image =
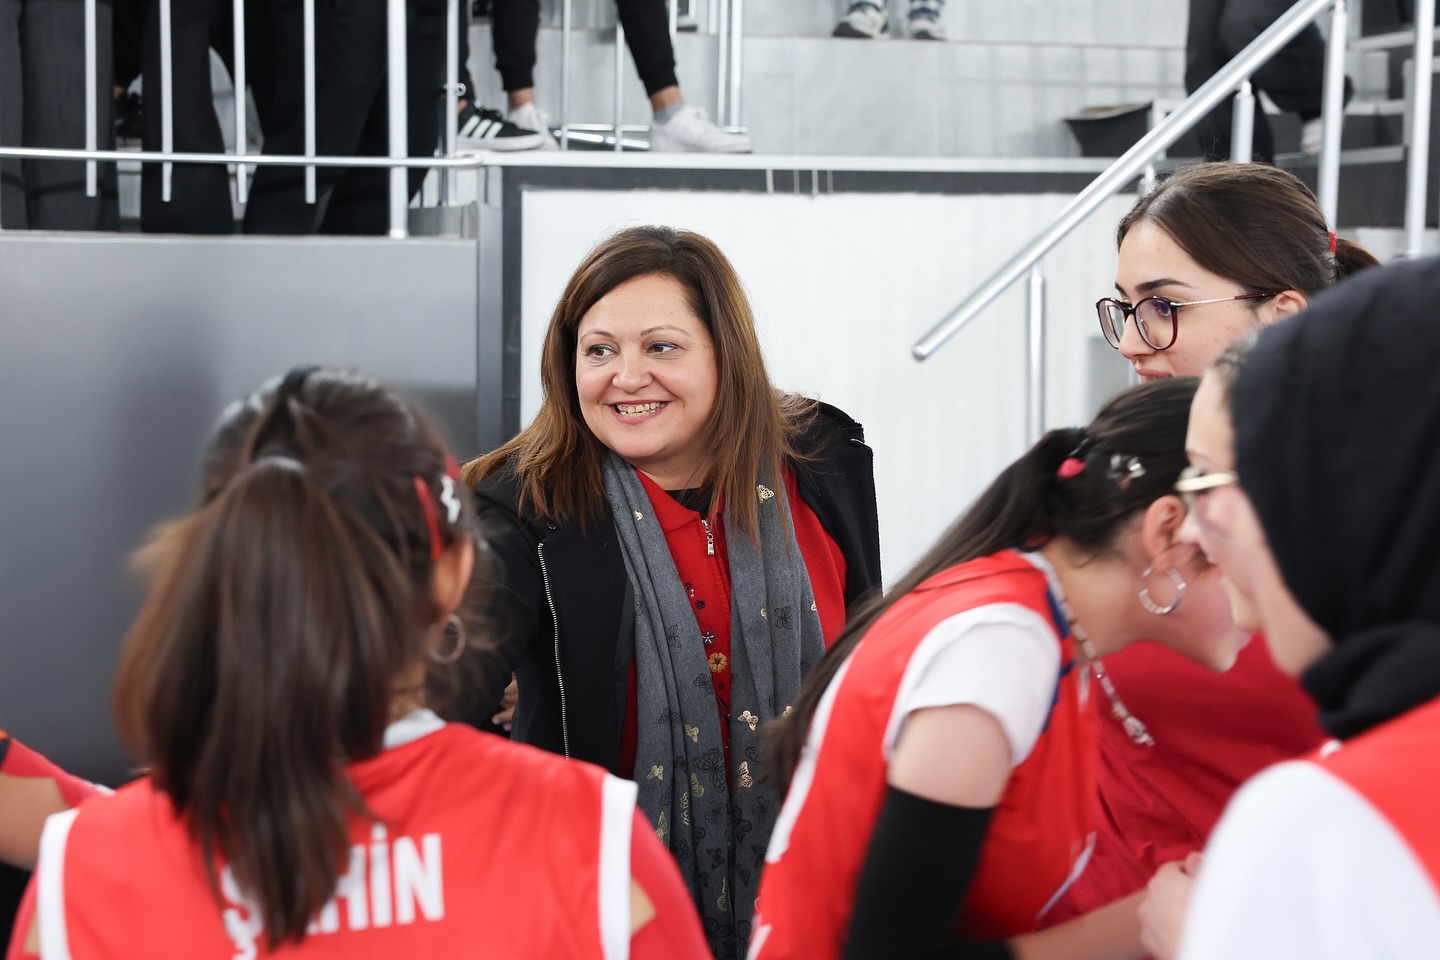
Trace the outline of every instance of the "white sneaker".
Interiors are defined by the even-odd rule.
[[[884,32],[886,24],[886,14],[883,8],[865,0],[860,0],[851,5],[847,12],[833,30],[831,35],[839,37],[870,39],[878,38]]]
[[[553,135],[549,116],[532,101],[508,111],[507,120],[518,127],[538,132],[543,138],[538,148],[544,150],[559,150],[559,144]]]
[[[946,39],[945,29],[938,10],[926,7],[917,9],[913,7],[909,15],[909,36],[913,39],[942,41]]]
[[[1323,135],[1324,131],[1322,118],[1315,118],[1302,123],[1300,141],[1300,150],[1302,154],[1313,156],[1320,154],[1323,144]]]
[[[682,105],[665,123],[653,122],[650,128],[650,151],[657,152],[749,153],[753,150],[751,139],[747,135],[727,132],[710,121],[704,109],[688,103]]]

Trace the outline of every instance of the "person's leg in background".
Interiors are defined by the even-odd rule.
[[[23,0],[20,24],[20,38],[24,96],[23,141],[27,146],[83,149],[86,144],[84,7],[70,0]],[[118,210],[114,164],[98,164],[97,197],[86,196],[86,163],[66,160],[25,160],[24,173],[29,225],[32,229],[65,230],[118,229]],[[111,59],[111,5],[107,0],[96,4],[96,115],[97,147],[108,150],[113,144],[113,85]]]
[[[0,0],[0,146],[18,146],[22,143],[23,113],[22,59],[20,47],[20,27],[22,0]],[[0,159],[0,229],[27,229],[28,223],[25,196],[24,168],[21,159]]]
[[[656,151],[744,153],[752,151],[751,139],[743,134],[729,133],[711,122],[701,108],[684,100],[676,77],[674,54],[669,34],[668,8],[665,0],[616,0],[619,16],[634,63],[649,97],[654,114],[651,129],[651,149]]]
[[[1302,122],[1301,148],[1303,152],[1319,153],[1326,51],[1325,40],[1314,23],[1308,27],[1253,74],[1252,82],[1257,91],[1264,91],[1281,111],[1298,114]],[[1218,27],[1221,49],[1232,57],[1257,37],[1291,7],[1283,0],[1246,0],[1229,3]],[[1263,154],[1267,159],[1273,155],[1273,142],[1268,125],[1257,112],[1255,149],[1261,154],[1261,132],[1263,123],[1265,137]],[[1352,87],[1348,76],[1345,81],[1345,100],[1349,99]]]
[[[887,21],[886,0],[854,0],[832,32],[832,36],[861,39],[874,39],[887,32]],[[908,17],[908,35],[911,39],[932,40],[945,40],[946,36],[943,24],[943,10],[944,0],[911,0]]]
[[[446,0],[409,0],[407,34],[407,135],[409,156],[433,156],[439,137],[439,121],[444,104]],[[383,235],[389,231],[389,170],[381,168],[356,168],[345,171],[336,183],[325,206],[318,232],[325,234],[356,235]],[[364,156],[388,155],[388,89],[382,68],[380,88],[356,143],[343,152]],[[407,201],[417,194],[428,171],[424,167],[409,170]]]
[[[507,117],[497,110],[481,105],[476,99],[478,92],[468,67],[469,53],[469,0],[461,0],[459,7],[459,23],[458,78],[465,87],[459,101],[458,137],[462,149],[487,149],[510,151],[556,147],[557,145],[538,115],[525,117],[532,122],[527,123],[513,115]],[[516,26],[512,6],[534,6],[535,24],[530,29],[528,45],[530,62],[533,67],[535,34],[539,13],[538,0],[495,0],[492,4],[492,44],[499,56],[502,31],[508,31],[511,46],[524,43],[523,35],[517,37],[512,34]]]
[[[315,41],[316,153],[328,156],[354,156],[372,110],[383,95],[386,67],[386,4],[379,2],[350,3],[344,0],[317,0],[315,7]],[[275,44],[275,82],[265,130],[265,149],[268,154],[303,155],[305,151],[303,8],[302,0],[276,0],[272,6]],[[316,232],[335,189],[347,171],[323,166],[316,170],[316,204],[306,204],[304,167],[266,167],[257,169],[245,213],[244,228],[247,233],[294,235]]]
[[[491,0],[492,42],[496,68],[507,96],[507,119],[519,128],[537,131],[542,135],[542,148],[551,149],[559,147],[550,131],[550,117],[536,105],[534,90],[534,72],[540,13],[540,0]]]
[[[1230,59],[1224,54],[1220,38],[1220,24],[1230,0],[1189,0],[1186,45],[1185,87],[1187,94],[1191,94],[1220,69]],[[1195,125],[1194,131],[1204,157],[1214,160],[1230,160],[1233,119],[1233,98],[1227,98]]]
[[[210,29],[219,7],[219,0],[171,0],[173,150],[179,152],[224,153],[224,144],[214,108],[210,71]],[[224,164],[174,164],[171,202],[162,199],[162,165],[148,162],[142,170],[141,225],[143,231],[212,234],[234,233],[235,225],[229,174]],[[144,148],[148,151],[162,150],[160,18],[159,0],[148,0],[142,56],[146,108],[144,112]]]

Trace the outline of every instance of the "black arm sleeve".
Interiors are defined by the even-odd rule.
[[[861,874],[844,955],[845,960],[907,960],[1009,960],[1013,956],[1004,941],[977,942],[958,939],[952,933],[955,921],[977,867],[982,846],[993,810],[957,807],[924,799],[890,786],[871,840]]]

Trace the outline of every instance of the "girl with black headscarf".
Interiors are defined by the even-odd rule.
[[[1433,319],[1440,293],[1440,264],[1422,260],[1368,274],[1316,299],[1302,320],[1264,330],[1245,361],[1224,357],[1196,395],[1187,445],[1195,470],[1179,487],[1194,498],[1191,530],[1231,581],[1238,621],[1248,606],[1262,621],[1278,667],[1296,675],[1320,709],[1321,724],[1336,739],[1309,758],[1280,765],[1257,777],[1236,796],[1212,838],[1179,943],[1181,960],[1247,957],[1434,957],[1440,937],[1440,749],[1440,427],[1440,326]],[[1177,866],[1156,877],[1145,910],[1152,930],[1189,895],[1189,877]],[[1162,938],[1151,940],[1158,956],[1169,954]]]

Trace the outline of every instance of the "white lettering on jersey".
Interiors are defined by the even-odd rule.
[[[439,833],[424,834],[417,840],[406,835],[389,842],[384,826],[375,825],[371,843],[351,846],[348,868],[338,879],[335,895],[319,910],[307,927],[307,935],[332,935],[341,932],[340,903],[345,903],[346,929],[356,932],[389,926],[413,924],[418,918],[431,923],[445,917],[442,842]],[[221,892],[227,906],[222,910],[222,923],[236,950],[233,960],[255,960],[264,928],[261,914],[254,901],[243,893],[228,866],[221,871]]]
[[[417,906],[426,919],[433,921],[444,917],[444,897],[440,838],[438,834],[427,834],[421,838],[422,854],[410,837],[401,837],[395,843],[393,849],[393,863],[395,879],[396,923],[408,924],[415,922]]]

